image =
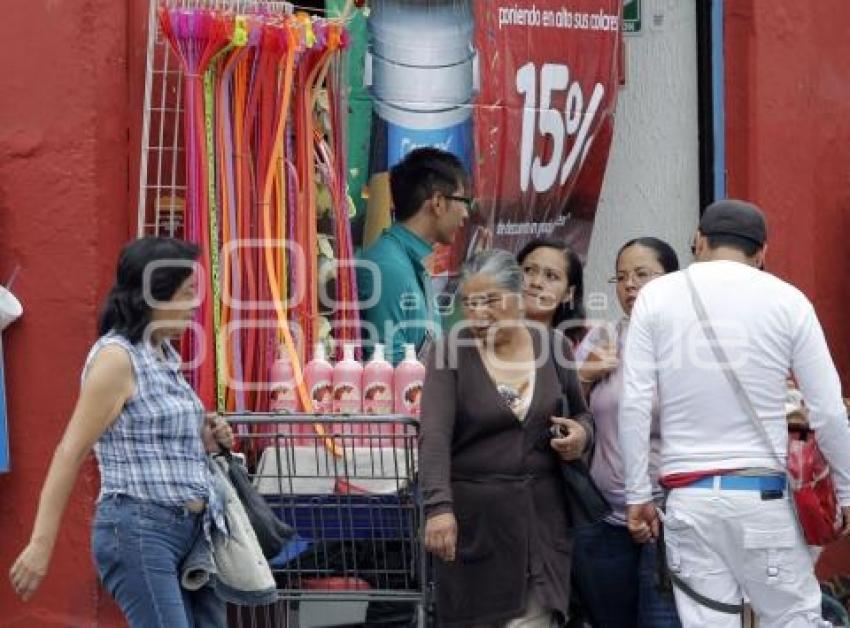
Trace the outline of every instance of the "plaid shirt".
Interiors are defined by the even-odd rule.
[[[167,341],[162,346],[167,359],[162,362],[151,348],[143,343],[133,344],[123,336],[110,332],[99,339],[89,353],[83,377],[95,355],[104,346],[117,345],[126,350],[130,358],[135,377],[136,391],[125,404],[117,419],[101,436],[94,447],[101,475],[100,499],[109,494],[123,494],[142,500],[173,506],[183,506],[187,501],[202,500],[208,503],[207,513],[221,530],[225,530],[222,503],[217,493],[200,434],[204,418],[204,408],[198,397],[179,371],[180,357]]]

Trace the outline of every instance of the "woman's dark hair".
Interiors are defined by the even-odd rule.
[[[564,252],[568,287],[573,287],[572,298],[559,304],[553,313],[552,328],[561,328],[564,334],[574,343],[580,342],[586,331],[583,324],[586,318],[586,314],[583,299],[584,286],[583,277],[583,267],[579,257],[564,241],[553,238],[539,238],[531,241],[522,248],[517,255],[517,260],[521,266],[526,257],[538,248],[551,248]],[[572,323],[565,328],[560,327],[567,321]]]
[[[642,237],[627,241],[618,251],[615,262],[616,267],[622,254],[626,249],[636,245],[642,246],[651,249],[655,254],[657,260],[662,267],[665,273],[675,272],[679,270],[679,261],[675,250],[666,242],[660,239],[653,237]]]
[[[115,282],[105,300],[101,312],[98,327],[100,336],[112,331],[125,337],[132,343],[139,342],[143,338],[145,330],[150,323],[152,312],[150,298],[153,302],[170,300],[181,285],[193,273],[193,262],[197,260],[200,251],[196,245],[180,240],[164,237],[145,237],[128,243],[123,249],[119,257]]]

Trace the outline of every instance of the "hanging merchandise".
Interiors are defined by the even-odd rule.
[[[182,344],[190,381],[206,407],[222,412],[315,410],[304,378],[305,350],[333,335],[338,344],[360,345],[350,218],[352,204],[346,184],[345,107],[346,78],[341,57],[349,42],[344,16],[333,20],[293,12],[290,3],[254,1],[152,2],[152,34],[149,48],[139,216],[139,235],[153,233],[185,238],[200,245],[199,274],[202,298],[193,329]]]

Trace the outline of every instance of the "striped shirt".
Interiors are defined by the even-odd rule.
[[[117,419],[101,436],[94,447],[101,475],[100,499],[110,494],[123,494],[142,500],[173,506],[183,506],[187,501],[202,500],[208,503],[208,512],[221,530],[225,530],[222,504],[214,486],[214,482],[201,437],[201,430],[204,419],[204,408],[198,397],[179,371],[180,357],[167,341],[162,344],[165,360],[158,357],[152,347],[143,343],[133,344],[123,336],[110,332],[99,339],[92,348],[86,361],[83,379],[92,361],[101,348],[111,345],[121,346],[130,358],[135,380],[135,391],[125,403]]]

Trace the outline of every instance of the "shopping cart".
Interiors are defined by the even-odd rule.
[[[380,625],[375,609],[397,608],[396,616],[413,613],[413,625],[424,626],[430,597],[420,530],[424,519],[416,483],[418,422],[403,416],[338,415],[321,417],[315,415],[235,414],[225,416],[239,434],[237,449],[247,457],[256,487],[281,519],[296,529],[296,535],[279,555],[269,560],[280,592],[276,607],[260,612],[231,608],[232,626],[297,626],[364,625]]]

